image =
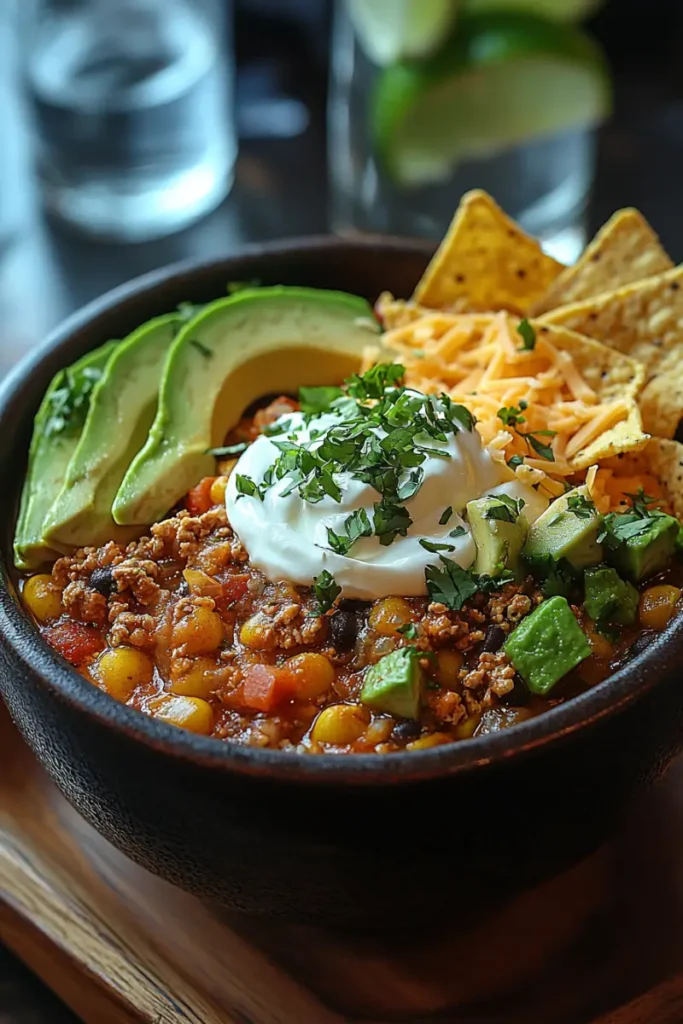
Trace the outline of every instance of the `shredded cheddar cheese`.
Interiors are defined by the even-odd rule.
[[[477,418],[477,427],[494,460],[508,464],[512,456],[524,457],[524,463],[509,471],[526,483],[539,486],[552,497],[565,489],[561,479],[577,475],[576,458],[610,429],[627,420],[634,404],[632,395],[612,394],[608,400],[588,382],[572,352],[553,343],[551,334],[538,330],[532,348],[525,348],[518,330],[519,320],[507,312],[460,314],[423,308],[413,302],[399,302],[386,293],[378,300],[377,309],[386,329],[382,343],[406,368],[406,384],[426,393],[446,392],[453,400],[464,404]],[[499,414],[504,408],[517,410],[517,422],[507,425]],[[542,456],[526,434],[552,450],[552,460]]]

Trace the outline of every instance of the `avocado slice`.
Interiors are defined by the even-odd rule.
[[[21,570],[35,569],[47,561],[52,561],[67,550],[55,541],[48,542],[45,536],[45,524],[50,510],[62,487],[69,462],[79,442],[94,388],[119,342],[109,341],[56,374],[47,389],[34,421],[34,427],[30,447],[28,468],[23,488],[14,542],[14,565]]]
[[[629,583],[623,580],[613,568],[601,567],[587,570],[584,577],[585,595],[585,609],[591,619],[602,624],[629,625],[635,621],[639,600],[638,591]]]
[[[652,511],[648,517],[637,518],[631,513],[611,513],[606,517],[604,542],[606,559],[623,575],[637,583],[663,570],[674,556],[679,538],[680,526],[679,521],[664,512]]]
[[[419,653],[415,648],[405,647],[387,654],[366,671],[360,698],[362,703],[374,709],[400,717],[412,719],[418,719],[421,691],[424,680],[424,674],[419,664]]]
[[[531,525],[522,555],[536,573],[544,576],[557,562],[566,561],[573,569],[580,570],[600,563],[603,559],[601,546],[597,539],[603,523],[603,518],[592,503],[587,487],[582,485],[555,499],[544,513]]]
[[[560,596],[555,596],[537,606],[531,614],[522,620],[506,640],[504,650],[513,665],[525,681],[530,691],[541,696],[546,696],[559,680],[591,654],[591,648],[566,599]]]
[[[163,374],[157,414],[145,445],[129,467],[112,507],[117,524],[151,524],[164,515],[200,478],[215,472],[215,460],[206,450],[221,443],[249,403],[269,392],[293,392],[301,385],[336,384],[358,369],[364,349],[381,331],[366,300],[340,292],[281,286],[244,290],[207,306],[181,330],[169,353]]]
[[[139,530],[121,527],[114,523],[111,513],[112,503],[131,460],[144,444],[156,412],[159,386],[164,361],[181,322],[180,315],[172,314],[154,319],[142,325],[120,343],[93,391],[87,417],[80,439],[68,465],[63,486],[50,511],[46,528],[48,542],[68,546],[99,545],[110,539],[125,543],[138,534]]]
[[[467,515],[476,549],[474,568],[475,573],[488,575],[494,578],[506,569],[519,573],[521,551],[527,535],[528,526],[525,517],[519,513],[515,518],[513,511],[495,496],[487,496],[468,502],[467,507]],[[504,518],[494,518],[497,514]]]

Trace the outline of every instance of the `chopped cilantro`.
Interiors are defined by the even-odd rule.
[[[200,304],[195,304],[188,301],[178,303],[177,312],[182,322],[183,326],[203,310],[204,306]]]
[[[248,446],[247,442],[240,442],[233,445],[229,445],[225,446],[207,449],[205,453],[206,454],[212,455],[217,458],[222,458],[239,455],[245,451]]]
[[[341,592],[341,587],[339,587],[333,577],[327,570],[323,570],[320,575],[314,578],[314,584],[313,589],[318,603],[317,614],[321,615],[333,608],[334,602]]]
[[[299,400],[302,414],[307,417],[316,416],[330,412],[334,401],[342,396],[343,392],[341,388],[333,386],[309,387],[301,386],[299,390]]]
[[[441,551],[455,551],[455,545],[431,542],[423,538],[420,538],[419,543],[424,549],[432,553],[437,553]]]
[[[86,367],[77,371],[65,369],[58,380],[58,386],[48,394],[48,415],[45,428],[45,436],[50,437],[59,434],[70,434],[78,431],[84,424],[89,407],[92,391],[102,375],[102,371],[94,367]]]
[[[536,430],[538,431],[525,433],[518,430],[518,434],[525,439],[527,443],[531,448],[539,457],[548,461],[554,462],[555,458],[551,446],[539,440],[540,437],[555,437],[557,432],[549,430]]]
[[[522,337],[522,350],[529,351],[534,350],[536,342],[536,333],[534,329],[527,319],[523,318],[520,322],[517,328],[517,333]]]
[[[379,539],[381,545],[386,546],[390,545],[397,536],[406,536],[412,520],[406,508],[386,500],[374,504],[374,533]]]
[[[418,629],[414,622],[410,622],[399,626],[397,631],[410,640],[414,640],[418,638]]]
[[[476,582],[478,591],[486,594],[491,593],[503,588],[507,584],[515,581],[515,575],[513,571],[504,569],[500,562],[497,566],[497,575],[493,576],[486,574],[472,575]]]
[[[595,513],[596,509],[593,501],[580,494],[570,496],[567,500],[568,511],[578,518],[583,519],[590,518]]]
[[[521,399],[518,407],[513,406],[509,407],[503,407],[497,411],[497,416],[505,426],[516,427],[518,424],[526,422],[525,417],[521,414],[528,408],[528,403]]]
[[[646,494],[641,486],[636,494],[625,493],[628,498],[634,512],[638,515],[646,518],[651,516],[653,510],[649,507],[658,505],[658,499]]]
[[[214,355],[213,351],[199,340],[195,338],[191,338],[193,339],[189,339],[189,344],[196,348],[204,358],[209,359]]]
[[[461,610],[466,601],[477,593],[478,587],[471,573],[463,569],[453,561],[440,555],[441,568],[434,565],[426,566],[425,575],[429,595],[432,601],[442,603],[448,608],[455,611]]]
[[[517,455],[513,455],[507,462],[508,466],[514,471],[518,467],[524,465],[524,457]]]
[[[243,496],[252,496],[262,500],[262,496],[258,486],[249,476],[241,474],[236,474],[235,476],[238,499]]]
[[[439,525],[446,525],[449,521],[452,516],[453,512],[452,506],[448,506],[444,511],[441,516],[439,520]]]
[[[463,536],[467,534],[467,530],[463,526],[459,525],[449,532],[449,537],[457,538]]]
[[[336,534],[329,526],[327,530],[328,541],[332,550],[341,555],[346,555],[358,539],[372,535],[372,526],[365,509],[359,508],[349,515],[344,522],[345,536]]]
[[[494,502],[488,506],[484,512],[484,518],[509,523],[516,523],[525,504],[524,499],[514,499],[505,494],[494,495]]]

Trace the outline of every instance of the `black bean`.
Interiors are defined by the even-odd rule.
[[[359,630],[359,617],[355,613],[339,608],[332,616],[329,621],[330,638],[336,651],[340,652],[348,650],[355,644]]]
[[[93,570],[89,582],[89,588],[94,590],[103,596],[108,597],[116,590],[116,582],[113,575],[113,566],[109,565],[103,567],[99,567]]]
[[[495,653],[499,651],[506,639],[506,635],[503,629],[498,625],[492,624],[487,629],[481,650],[487,653]]]
[[[413,720],[406,719],[397,723],[394,727],[392,733],[392,738],[396,740],[407,741],[413,740],[419,736],[421,732],[421,728],[419,723]]]
[[[368,603],[360,600],[348,599],[344,599],[339,602],[338,608],[346,612],[361,614],[367,609]]]
[[[516,673],[513,680],[514,685],[512,690],[500,698],[502,704],[511,707],[522,707],[526,705],[530,698],[530,693],[522,678]]]

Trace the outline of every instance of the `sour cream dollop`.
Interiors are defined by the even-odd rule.
[[[309,587],[325,569],[332,574],[344,597],[373,600],[389,595],[418,596],[426,595],[425,567],[438,562],[439,552],[427,550],[419,541],[450,546],[442,553],[465,569],[472,566],[476,553],[469,526],[461,516],[467,502],[492,491],[525,497],[527,518],[534,519],[547,504],[534,491],[516,482],[501,484],[501,468],[484,448],[477,430],[459,430],[444,442],[430,438],[424,443],[448,453],[449,459],[428,455],[423,463],[424,479],[416,494],[404,502],[412,520],[406,537],[398,536],[386,547],[375,535],[358,539],[345,556],[330,549],[328,530],[343,536],[347,517],[357,509],[365,509],[371,522],[380,495],[370,484],[360,481],[347,471],[333,474],[341,493],[341,502],[327,495],[315,504],[301,498],[296,488],[285,494],[292,484],[289,476],[276,480],[264,492],[263,498],[239,493],[236,480],[240,474],[259,484],[281,454],[274,441],[293,440],[300,445],[310,441],[313,451],[321,443],[324,433],[342,421],[334,413],[318,417],[307,424],[302,414],[287,415],[287,430],[271,438],[262,434],[240,457],[226,488],[226,504],[229,521],[249,554],[251,563],[270,580],[285,580]],[[439,523],[447,508],[454,509],[447,522]]]

